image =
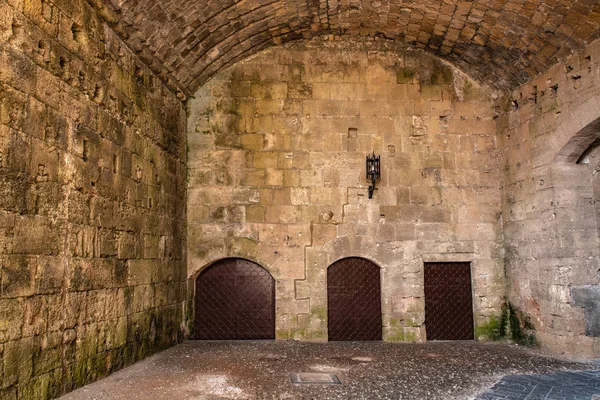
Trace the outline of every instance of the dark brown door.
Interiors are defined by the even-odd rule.
[[[470,263],[452,263],[425,263],[424,267],[425,301],[425,320],[427,340],[469,340],[474,338],[473,317]]]
[[[330,341],[373,341],[382,339],[381,293],[380,288],[380,268],[375,264],[365,259],[353,257],[340,260],[329,266],[327,274],[328,309],[328,335]]]
[[[241,259],[225,259],[211,266],[201,273],[196,281],[195,304],[195,339],[210,340],[269,339],[275,339],[275,287],[274,280],[268,272],[256,263]]]

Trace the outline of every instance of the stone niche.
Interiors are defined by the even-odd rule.
[[[423,264],[430,261],[471,261],[476,338],[484,337],[500,312],[505,292],[501,214],[500,163],[497,150],[494,103],[489,94],[460,71],[434,57],[382,40],[351,40],[328,36],[271,48],[221,72],[200,89],[188,104],[188,276],[193,280],[208,264],[226,257],[244,257],[264,266],[276,279],[276,337],[282,339],[327,340],[327,267],[340,258],[355,256],[369,259],[381,267],[383,340],[425,342]],[[381,156],[381,179],[371,200],[368,196],[364,157],[373,152]]]

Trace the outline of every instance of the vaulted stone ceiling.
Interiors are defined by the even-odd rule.
[[[432,53],[450,62],[481,82],[497,89],[511,89],[544,71],[557,62],[600,36],[600,2],[596,0],[319,0],[88,0],[99,9],[135,50],[157,71],[188,93],[192,93],[220,69],[272,45],[324,33],[375,36],[396,40]]]

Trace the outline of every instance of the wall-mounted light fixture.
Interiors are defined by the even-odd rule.
[[[373,151],[373,155],[366,155],[366,175],[367,181],[372,182],[368,189],[368,196],[370,200],[373,196],[375,188],[376,181],[379,181],[380,177],[380,156],[376,156]]]

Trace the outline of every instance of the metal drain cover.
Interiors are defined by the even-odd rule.
[[[291,379],[292,383],[301,384],[342,384],[339,378],[335,374],[325,373],[314,373],[291,373]]]

